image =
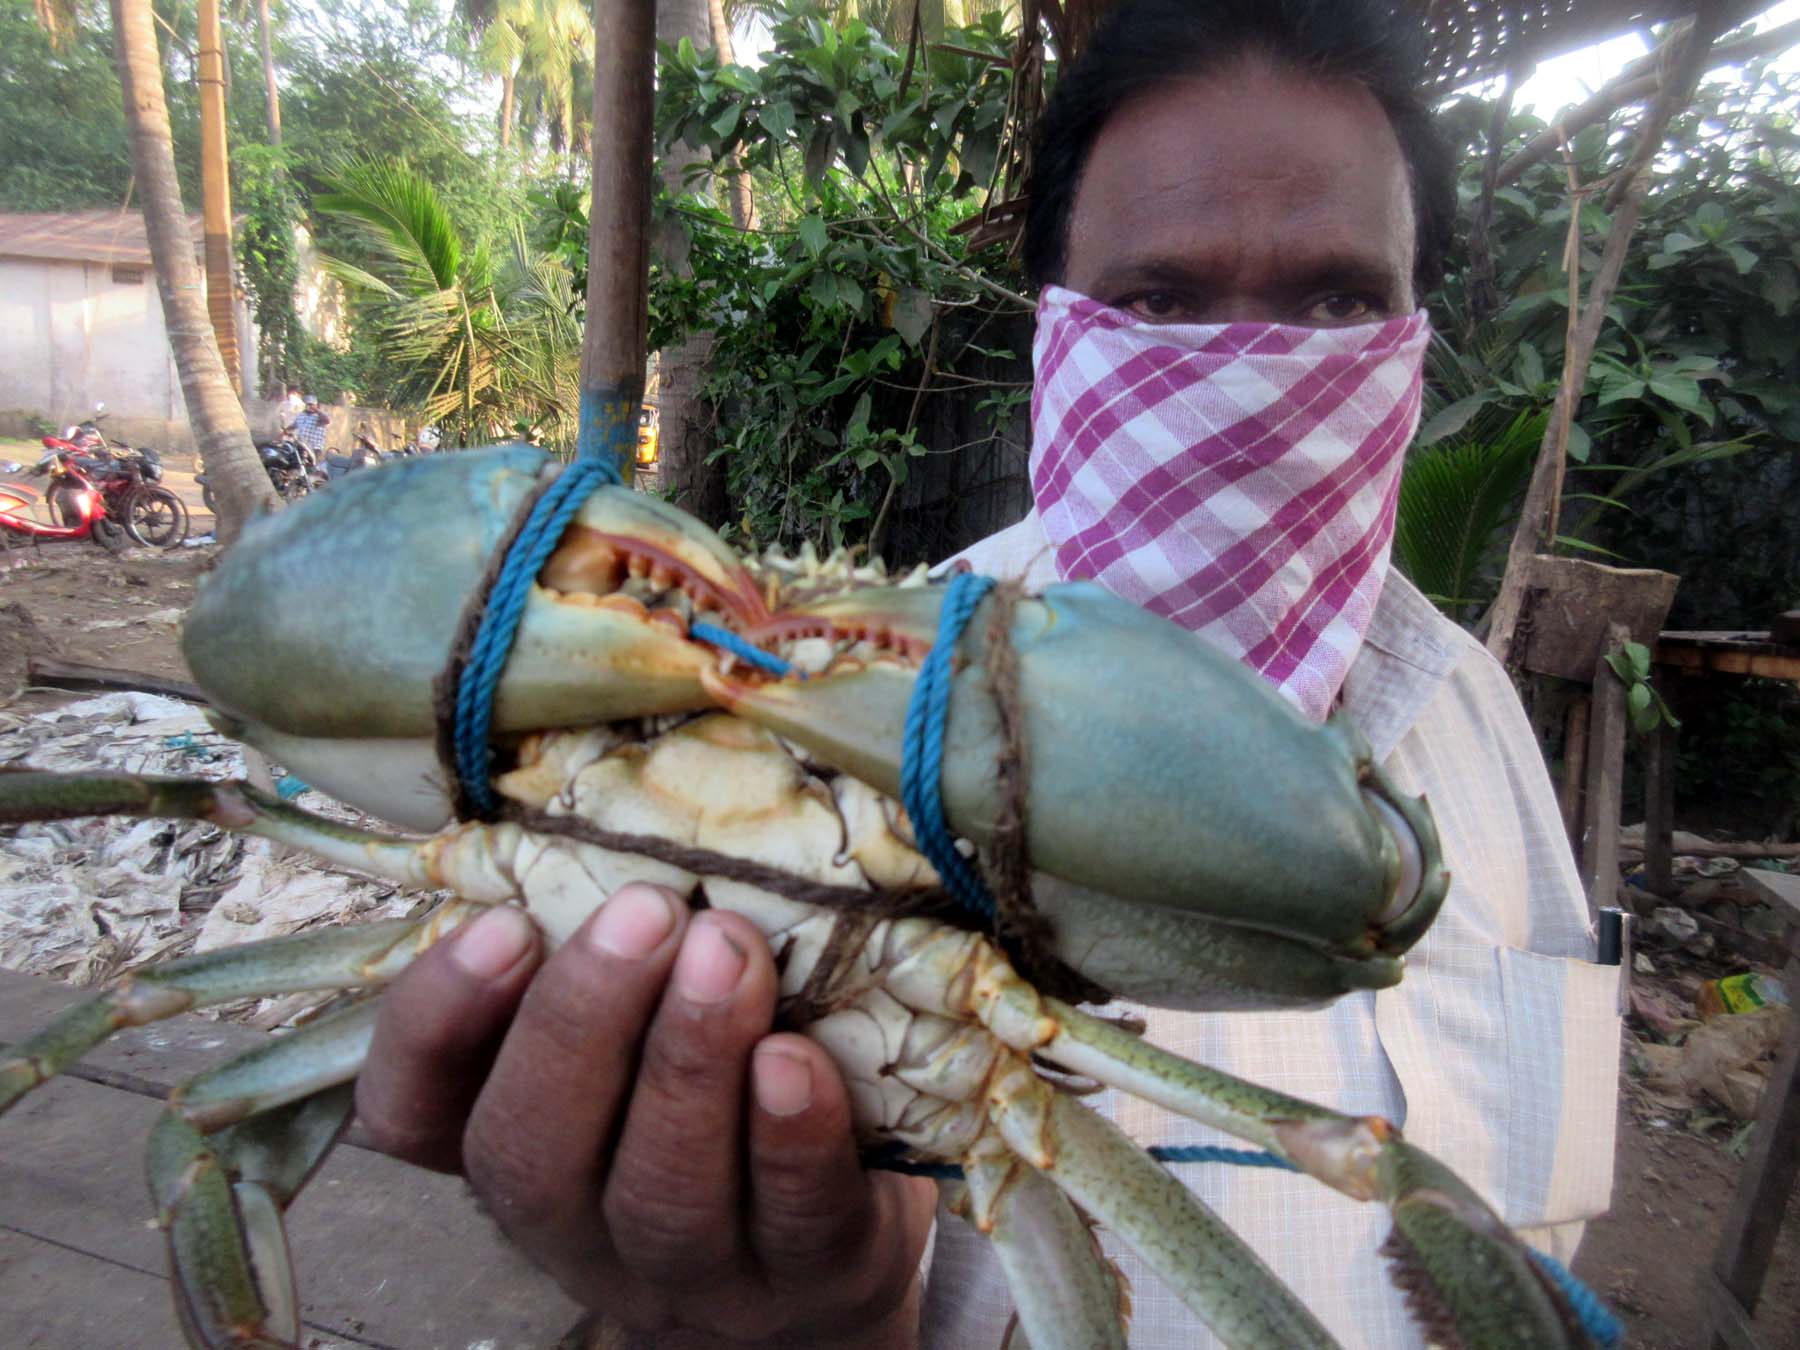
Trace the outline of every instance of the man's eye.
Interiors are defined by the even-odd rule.
[[[1187,309],[1182,298],[1173,292],[1161,291],[1143,292],[1124,300],[1118,306],[1150,322],[1176,322],[1186,317]]]
[[[1304,321],[1311,324],[1350,324],[1377,317],[1383,310],[1383,304],[1373,296],[1350,293],[1339,293],[1325,296],[1306,312]]]

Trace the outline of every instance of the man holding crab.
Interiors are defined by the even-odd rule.
[[[1321,1012],[1221,1016],[1150,1012],[1150,1037],[1180,1054],[1349,1111],[1385,1115],[1458,1167],[1527,1238],[1566,1258],[1609,1194],[1617,1047],[1616,970],[1588,965],[1587,914],[1536,746],[1503,670],[1387,566],[1400,463],[1417,421],[1427,322],[1418,301],[1440,272],[1453,213],[1454,174],[1422,100],[1414,25],[1375,0],[1126,0],[1057,87],[1040,131],[1025,252],[1040,295],[1032,456],[1033,514],[965,555],[976,570],[1041,582],[1086,575],[1233,650],[1315,719],[1347,709],[1405,791],[1428,793],[1455,883],[1399,988],[1350,996]],[[1007,1291],[994,1258],[962,1223],[933,1227],[930,1184],[860,1169],[842,1080],[822,1050],[802,1036],[770,1032],[777,978],[767,946],[749,923],[647,887],[626,887],[547,962],[523,916],[498,910],[413,967],[391,990],[357,1100],[363,1120],[390,1152],[467,1175],[506,1231],[574,1297],[663,1346],[997,1346],[1007,1322]],[[1388,1218],[1301,1177],[1214,1166],[1183,1174],[1347,1345],[1419,1343],[1378,1255]],[[1133,1278],[1134,1346],[1200,1346],[1207,1334],[1152,1278]],[[1118,1103],[1118,1122],[1146,1142],[1210,1142],[1200,1128],[1133,1101]]]

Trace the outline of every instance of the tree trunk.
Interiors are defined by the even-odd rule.
[[[713,439],[713,413],[699,395],[709,367],[712,343],[710,332],[696,332],[687,341],[661,351],[658,405],[660,424],[660,483],[678,505],[709,524],[723,525],[728,509],[724,464],[707,462]],[[656,14],[657,40],[672,44],[685,37],[697,48],[704,49],[713,44],[708,0],[660,0]],[[660,168],[670,192],[680,193],[686,168],[700,156],[680,144],[664,154]],[[680,265],[665,255],[658,260],[664,266]]]
[[[236,323],[235,283],[227,144],[225,66],[219,0],[201,0],[198,7],[201,156],[207,306],[219,351],[235,392],[242,388],[241,362]]]
[[[281,129],[279,95],[272,50],[269,0],[258,0],[258,17],[261,57],[265,83],[267,120],[270,144],[275,147],[281,146]]]
[[[150,0],[111,0],[116,58],[137,183],[168,334],[194,439],[220,498],[219,535],[227,543],[263,504],[278,501],[255,450],[247,423],[215,344],[204,301],[193,241],[180,196]]]
[[[736,228],[744,231],[755,227],[756,217],[753,183],[750,173],[741,168],[738,153],[734,150],[728,158],[725,168],[730,212]],[[723,0],[708,0],[708,17],[714,45],[722,63],[735,63],[731,27],[724,14]]]
[[[515,85],[516,75],[510,71],[503,76],[502,100],[499,118],[500,144],[503,151],[510,149],[514,119]]]

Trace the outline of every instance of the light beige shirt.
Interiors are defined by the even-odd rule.
[[[1391,571],[1344,689],[1344,702],[1401,790],[1428,796],[1454,881],[1439,919],[1409,956],[1404,981],[1395,989],[1351,994],[1322,1011],[1204,1014],[1144,1010],[1150,1040],[1185,1056],[1347,1112],[1380,1114],[1401,1125],[1409,1139],[1450,1165],[1531,1241],[1567,1261],[1587,1219],[1607,1209],[1611,1189],[1619,1047],[1619,968],[1593,965],[1589,918],[1538,745],[1507,675],[1479,643],[1442,615],[1405,579]],[[1347,1347],[1422,1346],[1377,1251],[1392,1227],[1382,1205],[1358,1203],[1302,1175],[1222,1165],[1177,1167],[1177,1174],[1255,1248]],[[997,1262],[968,1224],[941,1212],[928,1280],[922,1342],[932,1350],[995,1350],[1007,1324],[1011,1303]],[[1135,1310],[1129,1343],[1137,1350],[1217,1345],[1199,1321],[1108,1235],[1105,1246],[1130,1279]],[[1035,515],[962,554],[978,572],[1043,585],[1057,580],[1045,535]],[[1160,1109],[1109,1091],[1095,1104],[1144,1144],[1233,1142]]]

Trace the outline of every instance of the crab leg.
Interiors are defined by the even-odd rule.
[[[170,1108],[195,1128],[207,1134],[353,1080],[361,1070],[372,1041],[379,1003],[372,998],[331,1012],[296,1031],[270,1040],[179,1086],[169,1097]]]
[[[1384,1250],[1394,1261],[1393,1274],[1426,1330],[1451,1329],[1468,1348],[1584,1345],[1589,1339],[1566,1299],[1530,1258],[1525,1247],[1481,1198],[1448,1168],[1401,1138],[1397,1129],[1379,1117],[1351,1117],[1193,1063],[1048,997],[1042,1007],[1058,1028],[1038,1051],[1057,1064],[1262,1146],[1354,1199],[1380,1201],[1390,1208],[1396,1227]]]
[[[988,1135],[963,1160],[967,1194],[955,1207],[989,1238],[1005,1274],[1025,1336],[1033,1350],[1124,1350],[1123,1314],[1127,1304],[1088,1227],[1065,1194],[1043,1176],[1024,1164],[999,1140]]]
[[[151,1134],[146,1157],[149,1185],[167,1241],[179,1314],[190,1342],[203,1347],[289,1347],[299,1343],[299,1305],[281,1215],[337,1139],[351,1114],[354,1089],[345,1083],[256,1116],[207,1137],[174,1111],[163,1116]]]
[[[200,1007],[251,997],[386,984],[419,954],[485,906],[456,901],[421,919],[384,921],[270,940],[266,943],[217,950],[127,974],[95,998],[68,1009],[36,1035],[12,1048],[0,1062],[0,1113],[122,1028],[147,1024]]]
[[[1134,1251],[1229,1346],[1335,1347],[1337,1342],[1258,1256],[1185,1186],[1115,1126],[1070,1097],[1053,1091],[1022,1059],[994,1085],[991,1115],[1003,1139]]]

